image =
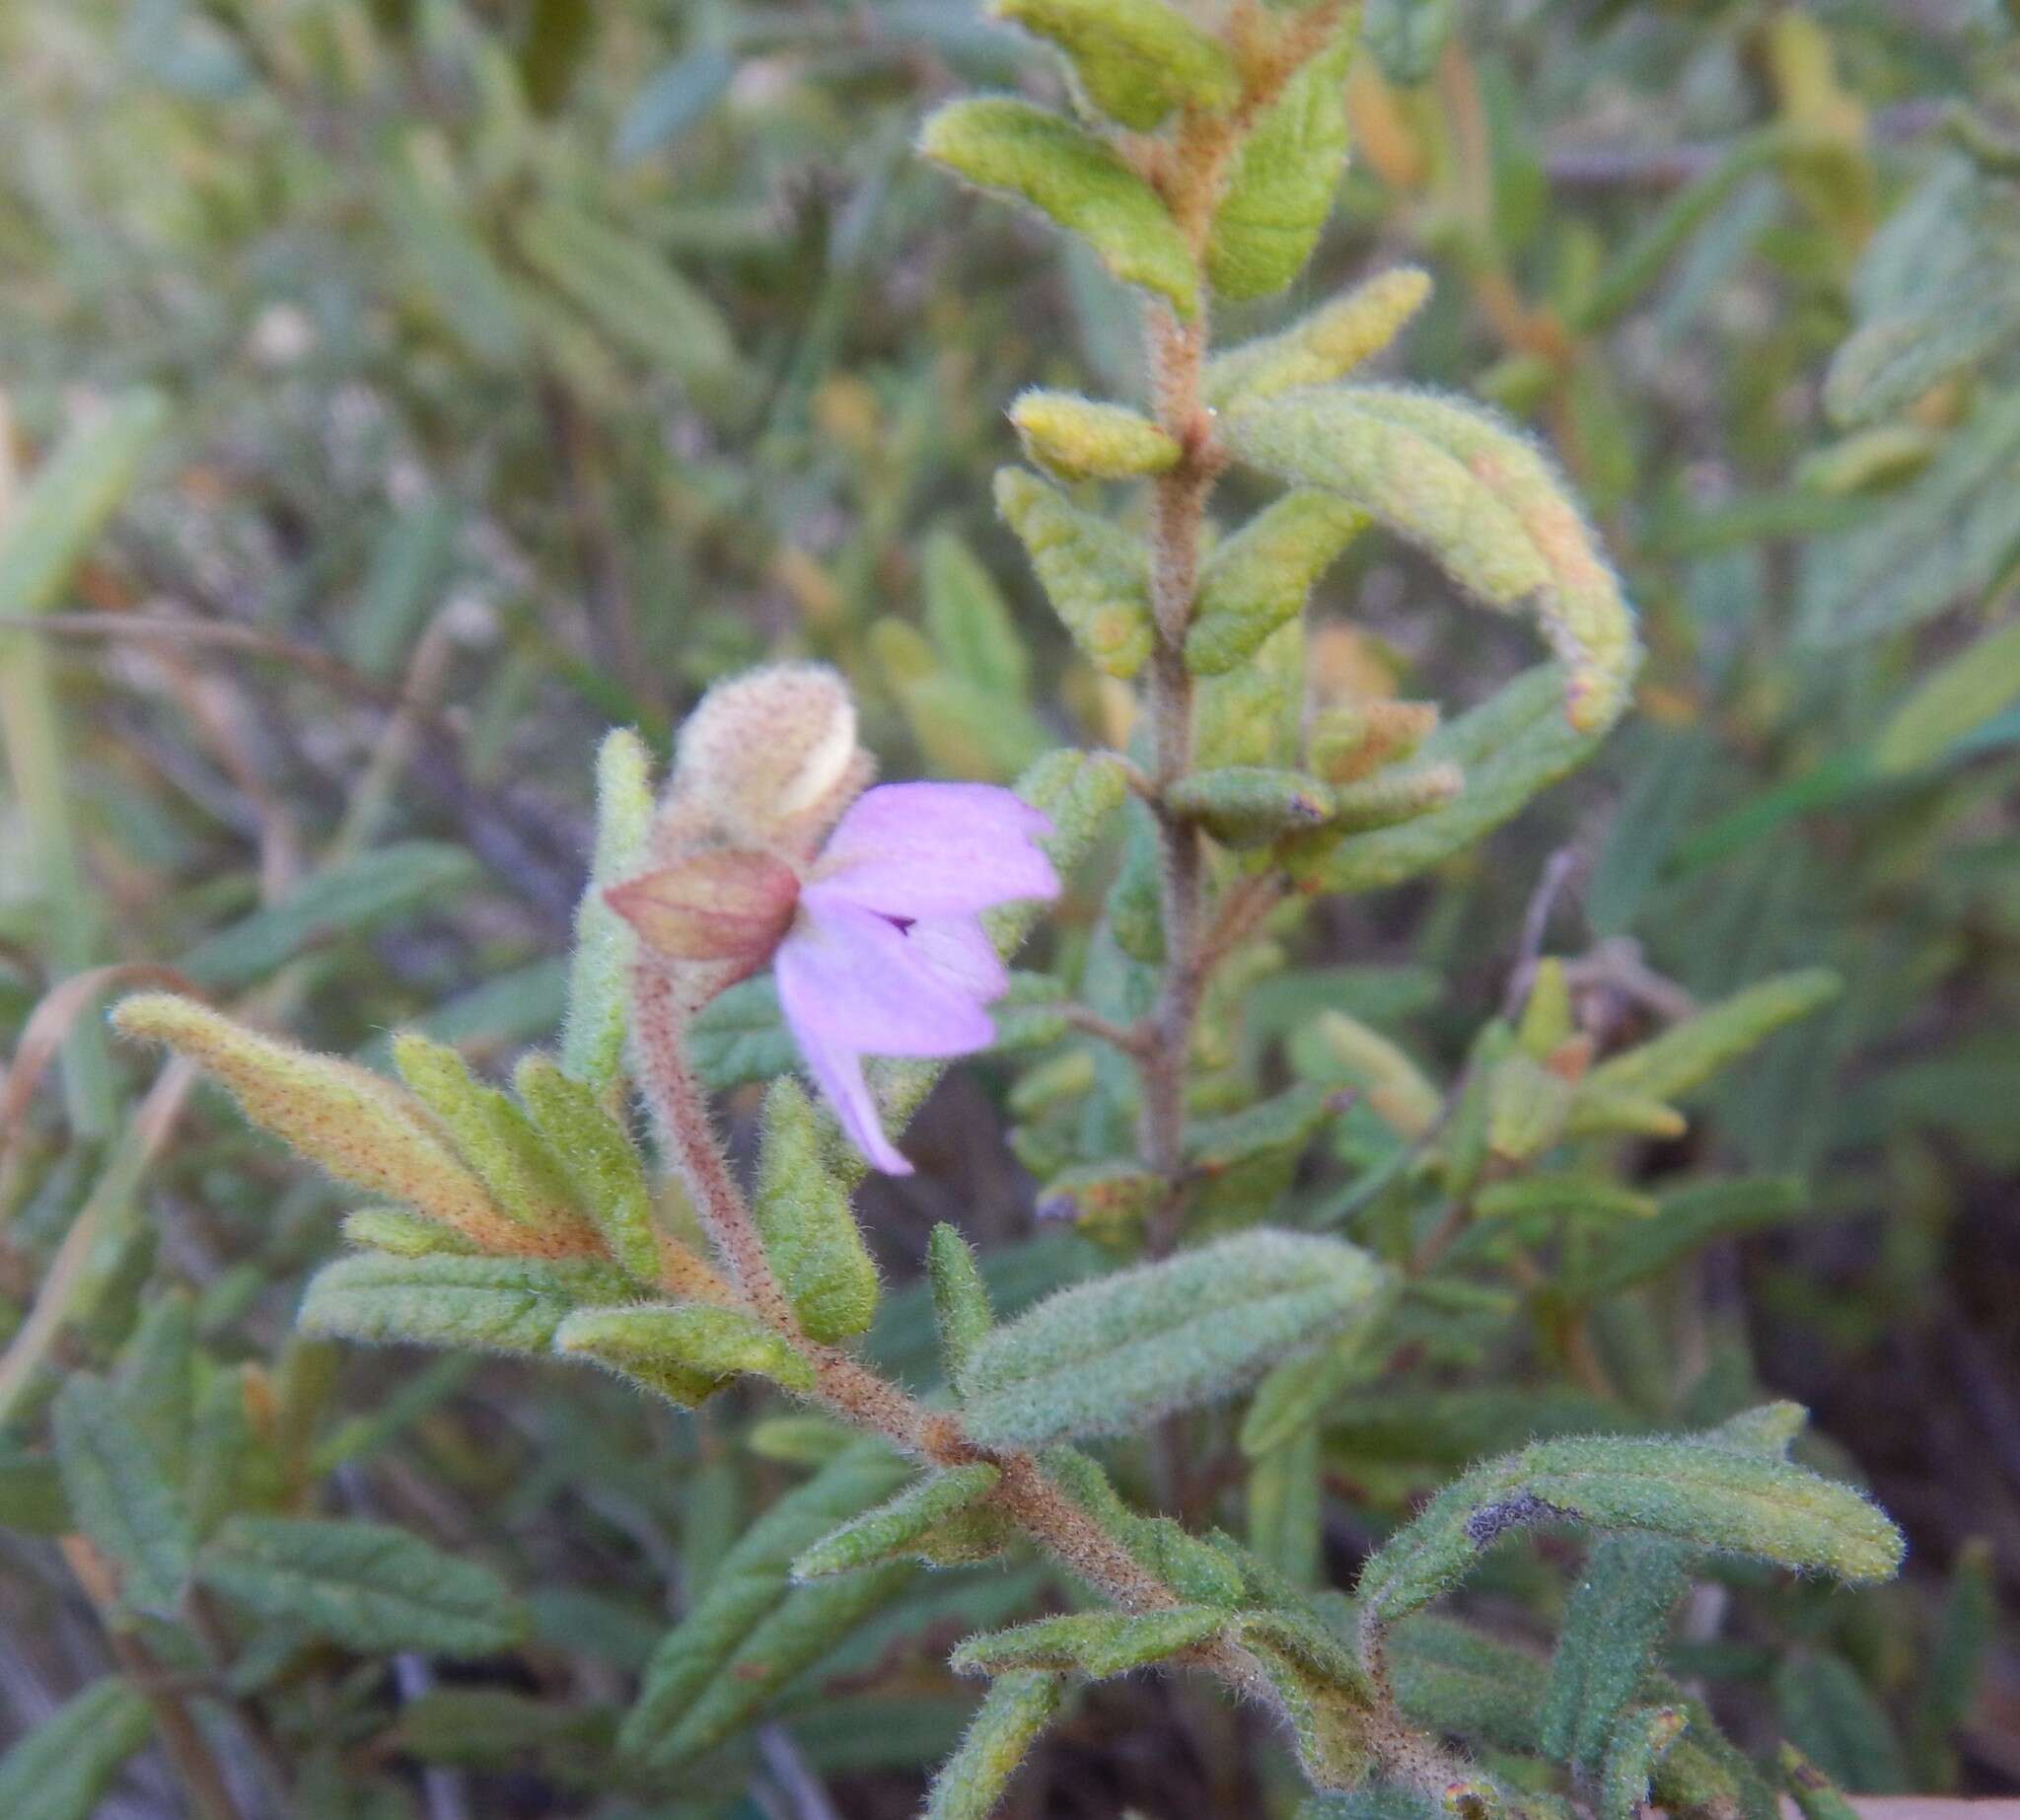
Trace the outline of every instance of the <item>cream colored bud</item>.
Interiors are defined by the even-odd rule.
[[[787,665],[758,670],[713,687],[684,725],[679,736],[673,794],[685,804],[703,804],[725,822],[759,831],[793,819],[830,797],[849,774],[857,757],[855,711],[844,682],[834,670],[819,665]]]

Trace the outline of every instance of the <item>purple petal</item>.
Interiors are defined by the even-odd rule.
[[[865,1078],[859,1053],[833,1045],[814,1029],[802,1027],[787,1010],[787,1019],[813,1079],[834,1113],[846,1135],[873,1167],[886,1174],[901,1176],[913,1174],[912,1166],[892,1144],[882,1128],[877,1108]]]
[[[987,1003],[1001,996],[1009,987],[1009,973],[977,920],[971,915],[918,919],[904,932],[909,947],[937,975],[979,1003]]]
[[[1055,898],[1060,886],[1049,860],[1034,841],[1052,827],[1048,819],[1004,788],[985,784],[916,782],[879,786],[868,791],[847,810],[823,850],[816,874],[822,894],[895,916],[912,918],[970,914],[1012,900]]]
[[[820,1042],[863,1054],[946,1057],[985,1047],[993,1038],[992,1022],[972,994],[934,968],[926,951],[913,949],[905,934],[886,917],[811,889],[802,896],[802,913],[776,955],[775,970],[782,1007],[804,1049],[807,1032]]]

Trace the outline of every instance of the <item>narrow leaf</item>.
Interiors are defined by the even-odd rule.
[[[1108,523],[1069,504],[1054,488],[1027,471],[1006,467],[995,475],[995,499],[1000,514],[1022,541],[1050,605],[1090,662],[1107,675],[1132,677],[1147,659],[1152,641],[1147,575],[1140,549],[1124,545],[1122,535]]]
[[[956,1752],[936,1771],[921,1820],[988,1820],[1019,1765],[1059,1709],[1065,1683],[1061,1676],[1041,1671],[1006,1673],[995,1679]]]
[[[954,1651],[950,1665],[959,1673],[995,1674],[1036,1669],[1082,1672],[1096,1679],[1113,1677],[1191,1649],[1216,1638],[1228,1624],[1228,1614],[1218,1607],[1179,1606],[1136,1615],[1106,1611],[1074,1614],[970,1638]]]
[[[36,1726],[18,1738],[0,1760],[0,1811],[13,1820],[91,1820],[124,1763],[148,1741],[152,1728],[151,1708],[142,1692],[122,1676],[108,1676],[89,1685]]]
[[[793,1579],[802,1581],[878,1564],[906,1552],[928,1531],[985,1497],[1001,1478],[997,1467],[978,1462],[933,1473],[887,1501],[832,1531],[796,1558],[790,1566]]]
[[[481,1656],[509,1648],[524,1638],[526,1613],[503,1582],[477,1562],[436,1548],[402,1529],[380,1523],[242,1514],[229,1520],[203,1552],[197,1566],[202,1582],[262,1617],[292,1622],[361,1652],[422,1651],[456,1657]]]
[[[866,1331],[874,1318],[880,1293],[877,1273],[851,1207],[847,1186],[830,1166],[824,1124],[799,1083],[788,1077],[775,1081],[766,1096],[758,1180],[753,1209],[767,1259],[804,1330],[816,1342],[832,1343]]]
[[[1311,1236],[1257,1231],[1061,1292],[979,1341],[960,1376],[964,1414],[973,1437],[985,1445],[1030,1445],[1073,1435],[1132,1432],[1164,1414],[1227,1396],[1252,1381],[1274,1360],[1346,1325],[1375,1300],[1383,1274],[1372,1259],[1352,1246]]]
[[[193,1540],[188,1514],[155,1452],[109,1386],[96,1377],[76,1375],[68,1379],[54,1401],[51,1414],[57,1464],[72,1518],[91,1542],[118,1565],[123,1600],[138,1609],[163,1614],[175,1609],[189,1573]]]
[[[625,1033],[626,976],[635,945],[629,925],[603,900],[604,888],[640,870],[653,810],[650,756],[639,736],[625,728],[607,734],[598,754],[596,772],[597,822],[592,871],[575,914],[573,951],[569,969],[561,1062],[568,1075],[598,1090],[608,1087],[622,1066]]]
[[[406,1257],[365,1254],[326,1265],[310,1282],[296,1320],[301,1332],[377,1343],[482,1348],[507,1352],[546,1353],[563,1319],[579,1308],[625,1301],[637,1295],[636,1284],[604,1261],[578,1260],[548,1262],[517,1258],[446,1255]]]

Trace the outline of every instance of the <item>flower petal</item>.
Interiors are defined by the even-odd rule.
[[[917,919],[904,933],[908,946],[935,974],[983,1005],[1001,996],[1009,988],[1009,975],[994,946],[974,916],[950,916]]]
[[[1034,842],[1052,827],[1048,819],[1004,788],[986,784],[914,782],[872,787],[847,810],[824,848],[815,872],[822,894],[895,916],[914,918],[969,914],[1014,900],[1056,897],[1060,886],[1048,858]]]
[[[917,1056],[947,1056],[974,1052],[993,1040],[993,1025],[973,994],[935,969],[925,952],[913,949],[904,933],[886,917],[811,889],[802,896],[802,913],[776,955],[775,970],[782,1008],[797,1038],[811,1031],[819,1041],[864,1054]]]
[[[860,1054],[832,1043],[817,1030],[802,1028],[787,1010],[787,1019],[814,1082],[834,1113],[848,1138],[873,1167],[886,1174],[901,1176],[913,1174],[913,1167],[893,1145],[882,1128],[878,1110],[865,1078]]]

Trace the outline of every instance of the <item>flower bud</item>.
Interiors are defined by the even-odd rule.
[[[631,925],[646,949],[670,961],[737,961],[754,968],[769,956],[789,927],[799,896],[799,880],[791,866],[773,854],[722,846],[694,852],[607,890],[606,903]]]
[[[683,805],[706,808],[724,825],[761,834],[830,802],[857,768],[856,715],[844,682],[826,666],[789,665],[766,667],[713,687],[681,728],[671,796]]]

